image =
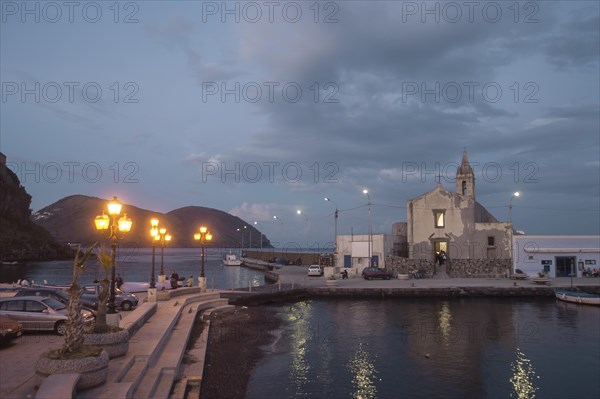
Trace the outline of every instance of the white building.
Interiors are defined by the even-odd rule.
[[[513,235],[513,261],[514,269],[519,269],[532,276],[541,271],[545,271],[549,277],[568,277],[572,270],[576,277],[582,277],[582,269],[594,270],[600,267],[600,236],[549,236]]]
[[[344,268],[350,273],[360,274],[364,268],[368,267],[369,251],[369,234],[365,235],[337,235],[337,252],[336,265],[340,268]],[[385,268],[385,257],[390,254],[394,246],[394,242],[397,238],[396,236],[381,234],[373,234],[371,237],[371,264],[375,267]]]

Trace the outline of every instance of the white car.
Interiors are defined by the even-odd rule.
[[[321,276],[323,275],[323,271],[321,267],[320,266],[315,264],[316,265],[310,265],[308,269],[308,276]]]

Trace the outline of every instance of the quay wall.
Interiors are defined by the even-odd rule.
[[[299,251],[295,248],[285,249],[273,249],[258,250],[244,249],[245,255],[244,257],[256,259],[266,262],[278,258],[283,258],[287,264],[289,262],[297,262],[299,258],[302,265],[307,265],[319,263],[319,256],[321,252],[309,250],[305,251]]]
[[[225,292],[221,297],[227,297],[231,305],[258,305],[267,303],[288,302],[307,300],[313,298],[346,298],[350,299],[401,298],[447,298],[490,297],[554,297],[553,288],[544,286],[534,287],[517,287],[465,287],[421,288],[350,288],[328,287],[307,287],[298,289],[250,294],[246,293],[237,295]]]

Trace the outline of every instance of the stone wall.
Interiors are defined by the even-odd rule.
[[[507,276],[512,267],[512,259],[456,259],[448,261],[446,271],[449,277],[460,278],[502,278]]]
[[[388,256],[386,259],[386,269],[397,273],[398,274],[409,274],[413,271],[422,270],[425,274],[426,278],[430,278],[433,277],[434,269],[433,263],[427,260],[423,259],[415,259],[403,257],[395,256]]]
[[[446,272],[450,278],[505,278],[512,267],[512,259],[454,259],[448,261],[446,265]],[[424,271],[427,278],[432,278],[434,273],[434,264],[428,260],[407,258],[392,256],[387,257],[387,269],[395,272],[398,274],[410,274],[411,271],[418,270]]]

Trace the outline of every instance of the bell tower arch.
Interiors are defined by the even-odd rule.
[[[472,168],[469,163],[466,148],[463,153],[461,164],[457,170],[456,179],[456,193],[466,196],[471,196],[474,200],[475,196],[475,177]]]

